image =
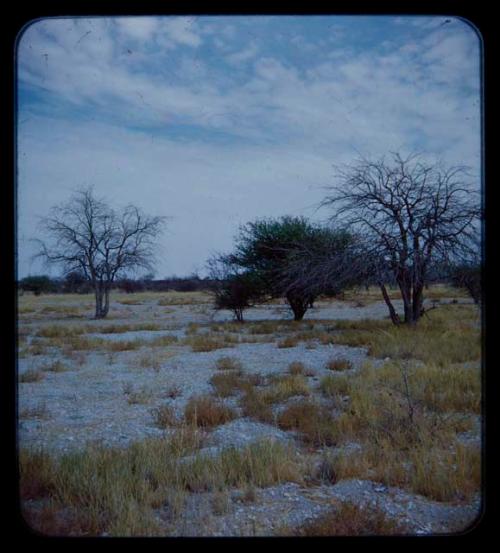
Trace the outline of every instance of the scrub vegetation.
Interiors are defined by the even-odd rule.
[[[20,446],[20,486],[24,517],[35,530],[50,535],[165,536],[175,532],[188,518],[192,499],[209,494],[210,517],[225,517],[234,512],[233,492],[238,491],[243,506],[258,504],[261,489],[293,482],[305,491],[354,479],[368,480],[451,505],[464,505],[473,500],[481,490],[481,453],[478,441],[463,438],[476,435],[481,413],[481,367],[480,312],[474,303],[444,303],[445,298],[461,297],[453,288],[429,288],[441,301],[413,326],[397,325],[386,319],[333,320],[317,318],[303,321],[193,322],[178,326],[164,313],[156,318],[162,299],[186,311],[197,304],[198,294],[174,295],[139,293],[142,308],[154,306],[146,319],[98,324],[79,319],[66,323],[63,308],[60,320],[20,322],[19,356],[28,367],[19,373],[19,394],[34,394],[47,383],[84,374],[91,360],[112,373],[151,375],[150,383],[140,386],[118,379],[118,397],[129,413],[144,413],[159,436],[136,440],[121,447],[90,444],[75,451],[57,452],[35,446]],[[370,509],[351,501],[339,501],[320,516],[301,525],[283,525],[272,531],[279,536],[389,535],[408,533],[407,527],[387,515],[382,505]],[[192,395],[176,380],[155,384],[164,369],[184,353],[199,356],[208,373],[206,393]],[[212,451],[210,435],[240,421],[258,422],[289,437],[289,441],[258,439],[237,447],[230,443]],[[320,364],[293,354],[298,345],[322,348],[332,345],[364,347],[368,354],[364,362],[353,362],[348,356],[331,354]],[[258,373],[243,348],[252,343],[266,344],[288,356],[280,371]],[[20,406],[18,419],[26,424],[46,424],[57,416],[57,405],[42,397],[28,406]],[[19,299],[30,308],[23,313],[35,316],[50,305],[49,297],[24,295]],[[346,299],[318,298],[318,306],[349,305],[355,292],[346,291]],[[369,304],[370,290],[358,297]],[[54,305],[64,308],[64,301],[54,296]],[[111,296],[110,317],[116,304]],[[144,336],[159,331],[165,334]]]

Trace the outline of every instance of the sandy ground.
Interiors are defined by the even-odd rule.
[[[42,381],[19,383],[18,408],[19,416],[18,435],[20,447],[41,446],[55,452],[64,452],[96,442],[111,446],[124,445],[147,436],[160,436],[163,432],[154,425],[153,409],[164,404],[170,405],[180,414],[190,396],[213,392],[209,379],[217,372],[216,363],[221,356],[232,356],[240,360],[246,372],[263,374],[284,373],[291,362],[301,360],[310,371],[309,384],[313,387],[328,371],[324,364],[333,358],[349,359],[356,371],[367,358],[366,349],[316,343],[313,350],[301,342],[296,347],[278,348],[275,340],[271,342],[237,344],[231,347],[208,352],[193,352],[189,346],[174,344],[161,348],[162,359],[156,368],[141,367],[141,359],[154,351],[145,344],[140,350],[111,353],[92,351],[65,356],[58,350],[49,350],[41,355],[20,357],[18,361],[19,376],[29,369],[42,369],[58,360],[63,362],[68,370],[61,372],[44,371]],[[361,504],[381,503],[388,514],[403,520],[415,534],[453,531],[464,528],[477,517],[480,498],[468,505],[444,505],[398,490],[383,489],[371,482],[354,480],[312,490],[291,484],[259,491],[259,501],[252,505],[240,504],[235,496],[227,513],[216,517],[209,511],[210,495],[198,494],[183,521],[170,531],[178,535],[199,535],[209,531],[211,535],[267,535],[282,523],[296,525],[315,517],[339,499],[352,499]],[[214,312],[208,304],[159,307],[153,298],[138,305],[113,303],[109,320],[92,321],[92,305],[77,316],[58,317],[57,312],[41,318],[34,312],[20,317],[19,330],[27,336],[27,344],[33,343],[33,337],[39,329],[53,324],[76,325],[92,325],[94,331],[88,335],[110,340],[152,339],[167,335],[183,338],[190,323],[204,324],[232,319],[231,312]],[[264,438],[293,442],[293,434],[283,432],[276,427],[241,418],[216,429],[210,435],[206,450],[208,455],[228,446],[241,447],[257,439]],[[387,317],[387,308],[382,301],[359,307],[345,302],[319,302],[305,315],[305,320],[382,319]],[[273,304],[248,310],[245,315],[247,321],[290,319],[291,314],[285,305]],[[161,326],[159,331],[137,331],[115,334],[99,334],[99,326],[153,322]],[[147,398],[146,403],[130,404],[126,391],[143,391]],[[167,395],[174,386],[180,395],[173,399]],[[237,400],[229,397],[227,403],[238,409]]]

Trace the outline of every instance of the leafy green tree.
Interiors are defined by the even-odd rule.
[[[308,269],[308,263],[319,255],[328,256],[347,249],[351,241],[350,233],[336,231],[313,224],[303,217],[283,216],[279,218],[259,219],[242,227],[236,241],[235,252],[227,256],[227,263],[240,270],[252,274],[253,292],[262,301],[277,297],[285,297],[296,320],[301,320],[317,296],[325,292],[335,293],[333,289],[342,284],[329,280],[317,279],[313,282],[305,277]]]

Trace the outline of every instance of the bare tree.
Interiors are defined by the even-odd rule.
[[[338,183],[330,189],[334,192],[323,200],[322,205],[336,207],[335,217],[364,236],[366,252],[365,256],[380,287],[394,324],[402,323],[385,288],[388,278],[392,278],[399,288],[404,306],[404,323],[415,324],[423,313],[423,292],[429,270],[433,263],[446,261],[469,247],[470,239],[476,232],[480,213],[478,202],[468,180],[467,170],[463,167],[442,168],[437,164],[425,163],[419,156],[413,155],[405,158],[393,153],[389,163],[383,158],[374,162],[363,159],[353,165],[338,171]]]
[[[59,265],[66,274],[79,270],[91,284],[94,290],[96,303],[95,318],[105,318],[109,310],[109,294],[112,284],[116,279],[139,267],[150,270],[154,261],[154,247],[155,239],[161,231],[165,218],[146,216],[137,207],[130,205],[118,212],[111,208],[103,199],[97,198],[91,187],[76,192],[68,202],[52,208],[49,216],[42,219],[40,228],[50,237],[48,241],[37,240],[39,247],[38,257],[42,258],[46,263]]]

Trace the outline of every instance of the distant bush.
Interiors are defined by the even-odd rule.
[[[144,287],[141,281],[134,280],[130,279],[122,279],[117,284],[117,288],[122,291],[128,294],[133,293],[144,291]]]
[[[90,281],[85,277],[85,275],[78,271],[72,271],[65,276],[62,282],[60,287],[60,291],[66,293],[76,293],[83,294],[90,293],[92,289]]]
[[[49,276],[45,275],[37,275],[35,276],[29,276],[24,278],[19,281],[19,289],[23,291],[32,291],[37,297],[43,293],[48,293],[57,291],[57,286],[55,282]]]
[[[463,264],[452,267],[451,271],[451,281],[454,287],[465,288],[476,304],[479,304],[481,300],[481,266],[478,264]]]
[[[204,291],[209,290],[211,284],[210,279],[205,278],[203,279],[196,275],[192,275],[188,277],[175,277],[177,276],[170,277],[160,280],[155,280],[148,283],[148,290],[165,292],[168,291],[187,292]]]

